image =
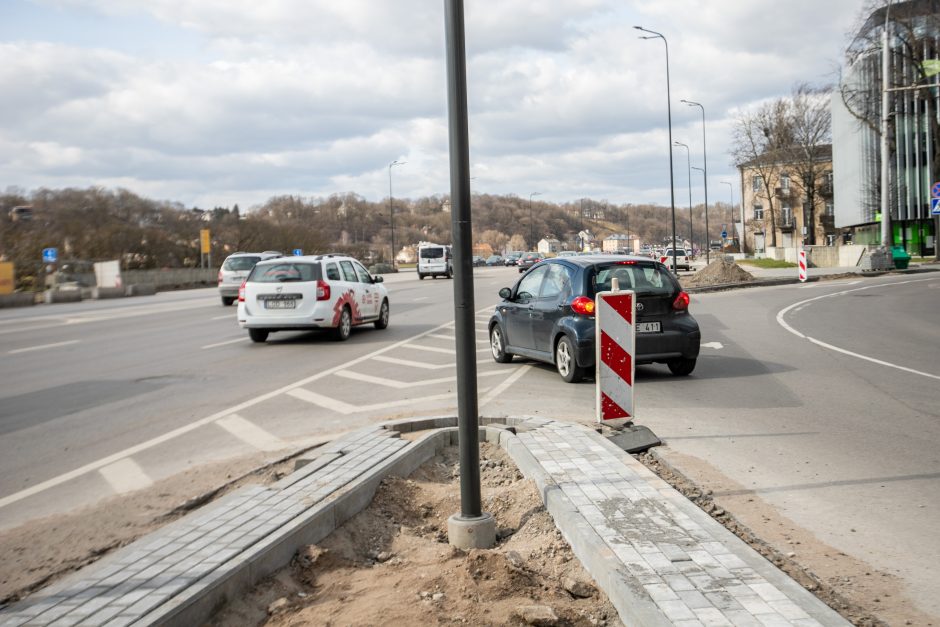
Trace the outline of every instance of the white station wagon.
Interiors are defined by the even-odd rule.
[[[257,263],[239,290],[237,317],[240,326],[247,329],[253,342],[265,342],[270,332],[331,329],[335,339],[342,341],[349,337],[353,326],[371,323],[378,329],[385,329],[389,322],[389,298],[381,276],[372,276],[360,262],[346,255],[327,254],[315,256],[282,257]]]

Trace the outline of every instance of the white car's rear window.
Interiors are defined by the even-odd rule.
[[[281,262],[273,264],[265,264],[255,267],[249,277],[247,282],[262,283],[295,282],[304,282],[315,281],[321,278],[319,264],[292,262]]]

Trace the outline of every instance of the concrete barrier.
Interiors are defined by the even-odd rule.
[[[80,302],[83,298],[82,290],[78,289],[70,289],[66,290],[46,290],[44,293],[44,302],[47,304],[73,302]]]
[[[96,287],[92,289],[92,299],[101,299],[120,298],[125,296],[125,287]]]
[[[36,294],[33,292],[20,292],[16,293],[0,295],[0,308],[31,306],[35,305],[36,299]]]
[[[151,283],[149,284],[141,284],[127,285],[125,288],[125,296],[147,296],[156,294],[156,285]]]

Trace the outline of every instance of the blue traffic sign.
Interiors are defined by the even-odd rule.
[[[43,249],[42,254],[42,259],[43,263],[57,263],[57,248],[52,247]]]
[[[935,216],[940,215],[940,198],[935,197],[931,199],[931,214]]]
[[[940,198],[940,182],[935,182],[932,186],[931,190],[931,194],[932,198]]]
[[[724,231],[724,229],[721,233],[721,238],[723,239],[727,239],[727,231]]]
[[[293,255],[296,256],[303,256],[303,252],[302,249],[298,249],[293,249]]]

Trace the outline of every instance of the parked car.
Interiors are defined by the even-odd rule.
[[[482,256],[478,256],[474,255],[472,258],[472,267],[482,267],[486,265],[486,261]]]
[[[258,261],[274,258],[281,257],[281,253],[274,251],[266,251],[261,253],[236,252],[230,255],[225,259],[218,273],[218,288],[223,306],[231,306],[238,297],[240,287]]]
[[[502,256],[493,254],[486,259],[486,266],[490,267],[491,266],[500,266],[504,265],[504,259]]]
[[[633,289],[637,297],[635,327],[635,364],[665,363],[675,376],[689,375],[694,369],[699,352],[701,335],[698,323],[689,311],[690,297],[682,289],[676,277],[661,262],[638,256],[630,257],[598,255],[548,260],[535,266],[512,286],[498,291],[501,299],[488,323],[490,345],[493,358],[500,363],[507,363],[517,355],[553,364],[565,382],[578,382],[595,368],[595,299],[597,292],[610,290],[613,278],[617,278],[621,289]]]
[[[662,252],[661,259],[664,264],[670,269],[675,270],[678,268],[684,269],[688,271],[691,269],[690,259],[685,249],[676,249],[675,260],[675,268],[673,262],[673,249],[669,248]],[[662,260],[663,256],[666,260]]]
[[[528,252],[521,257],[518,261],[517,264],[520,273],[523,273],[545,258],[539,252]]]
[[[506,266],[513,266],[517,265],[520,258],[525,254],[524,251],[511,251],[506,254],[504,262]]]
[[[381,276],[372,276],[359,261],[346,255],[326,254],[327,255],[286,257],[257,262],[239,290],[237,319],[240,326],[248,331],[253,342],[265,342],[270,332],[321,329],[330,329],[337,340],[347,340],[353,327],[371,323],[378,329],[385,329],[389,323],[389,298]]]

